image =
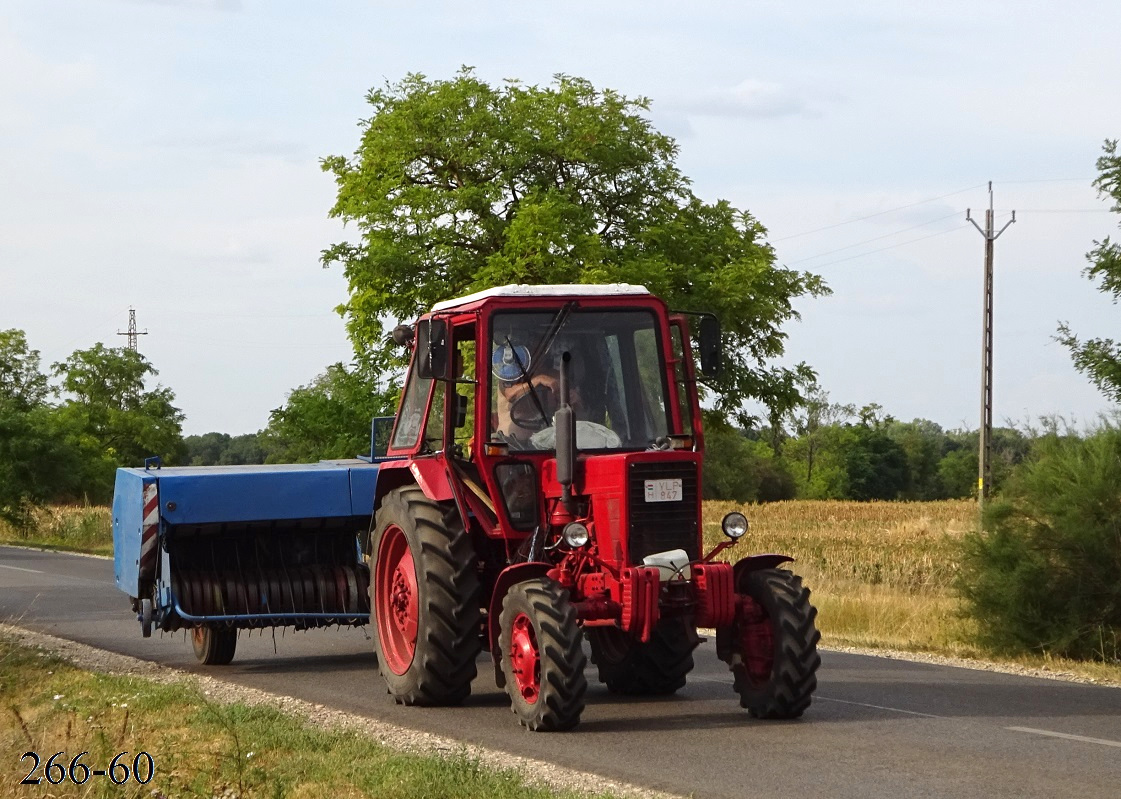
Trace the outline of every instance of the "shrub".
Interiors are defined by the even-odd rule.
[[[959,589],[979,625],[985,643],[1006,651],[1033,651],[1074,658],[1116,661],[1121,651],[1121,428],[1106,422],[1088,437],[1052,434],[1039,438],[1034,456],[1014,470],[1002,496],[986,510],[982,532],[967,535]]]

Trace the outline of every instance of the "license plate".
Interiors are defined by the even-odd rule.
[[[682,479],[656,479],[645,481],[645,502],[676,502],[683,500]]]

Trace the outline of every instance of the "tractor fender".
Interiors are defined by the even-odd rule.
[[[748,573],[764,569],[771,569],[787,562],[793,562],[794,558],[786,555],[776,554],[760,554],[745,557],[736,562],[733,567],[733,582],[737,592],[742,592],[741,581]]]
[[[505,688],[505,675],[502,669],[502,660],[498,645],[500,630],[499,623],[503,600],[511,586],[523,581],[545,576],[553,568],[550,564],[539,562],[527,562],[513,565],[506,568],[500,573],[495,583],[488,606],[487,623],[487,649],[491,652],[497,687]]]
[[[379,506],[383,498],[391,491],[411,483],[417,484],[428,498],[437,502],[446,502],[454,499],[444,464],[437,459],[404,459],[397,461],[388,461],[381,464],[377,480],[374,504],[375,511]]]

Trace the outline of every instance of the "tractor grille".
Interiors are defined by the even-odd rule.
[[[635,462],[628,466],[628,507],[630,524],[628,542],[629,560],[631,564],[640,564],[645,555],[675,549],[684,549],[692,561],[699,557],[698,546],[699,494],[697,468],[693,462]],[[682,480],[682,500],[675,502],[646,502],[646,480],[676,479]]]

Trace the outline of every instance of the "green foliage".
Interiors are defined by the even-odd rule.
[[[111,497],[114,471],[117,466],[140,466],[146,457],[160,455],[167,464],[174,464],[185,453],[181,433],[182,413],[172,405],[174,393],[163,385],[145,391],[145,378],[159,374],[142,355],[125,348],[108,348],[99,342],[91,348],[75,351],[66,361],[54,364],[54,373],[60,378],[65,399],[56,411],[58,423],[69,444],[77,453],[74,464],[80,473],[80,486],[90,501],[102,502]]]
[[[253,433],[236,436],[215,432],[211,432],[200,435],[185,436],[184,443],[186,448],[185,463],[194,466],[260,464],[265,463],[269,453],[259,434]]]
[[[795,494],[794,480],[786,466],[764,442],[747,438],[742,432],[723,421],[717,414],[705,413],[705,450],[702,491],[704,499],[720,499],[733,500],[740,503],[776,501],[793,498]]]
[[[845,457],[849,498],[860,501],[897,499],[902,495],[909,479],[907,455],[900,445],[889,435],[883,424],[870,424],[862,423],[851,427],[852,436]]]
[[[1001,649],[1040,652],[1076,658],[1116,661],[1121,653],[1121,428],[1107,423],[1088,437],[1048,434],[1037,440],[1035,455],[1014,471],[1002,496],[987,509],[983,532],[966,537],[960,590],[982,630],[986,643]]]
[[[1121,345],[1110,339],[1092,339],[1081,342],[1064,322],[1059,328],[1057,339],[1070,350],[1076,368],[1088,376],[1101,392],[1114,402],[1121,403]],[[1108,236],[1103,240],[1094,242],[1094,248],[1085,256],[1091,265],[1083,270],[1084,277],[1100,282],[1099,290],[1111,296],[1115,304],[1121,296],[1121,243],[1114,242]],[[1093,184],[1101,196],[1113,199],[1112,211],[1121,214],[1121,156],[1117,151],[1117,140],[1107,140],[1102,148],[1104,153],[1098,160],[1096,166],[1099,174]]]
[[[399,393],[394,389],[379,389],[368,369],[359,368],[351,369],[340,363],[332,365],[311,383],[293,390],[289,395],[285,406],[272,411],[268,426],[261,436],[266,449],[268,462],[307,462],[332,458],[351,458],[370,451],[370,425],[374,417],[394,414]]]
[[[49,389],[47,378],[40,370],[40,352],[29,348],[24,331],[16,329],[0,330],[0,403],[5,403],[11,408],[25,411],[45,404]]]
[[[57,426],[53,411],[45,405],[22,411],[17,404],[0,398],[0,518],[21,529],[30,525],[32,509],[38,504],[71,494],[78,488],[73,466],[76,455]]]
[[[74,483],[68,464],[71,455],[46,400],[49,389],[47,378],[40,370],[40,352],[29,348],[24,331],[12,329],[0,332],[0,518],[19,528],[27,527],[33,506],[66,492]]]
[[[715,384],[717,409],[749,421],[741,403],[752,397],[784,412],[798,403],[799,385],[813,375],[804,363],[791,368],[768,365],[784,351],[783,322],[797,317],[792,300],[829,293],[819,276],[778,267],[759,221],[723,201],[708,204],[695,197],[675,164],[678,148],[673,139],[655,130],[645,116],[649,101],[595,88],[586,80],[562,75],[545,88],[508,81],[498,87],[487,85],[465,67],[451,80],[433,81],[416,74],[368,93],[372,114],[362,124],[362,140],[354,157],[325,157],[322,168],[335,176],[339,191],[331,215],[358,226],[362,242],[336,244],[323,252],[324,265],[341,264],[351,292],[343,309],[357,356],[378,375],[399,368],[399,355],[385,340],[383,320],[413,318],[439,301],[504,283],[635,283],[644,285],[678,309],[714,312],[723,322],[728,349],[726,374]]]

